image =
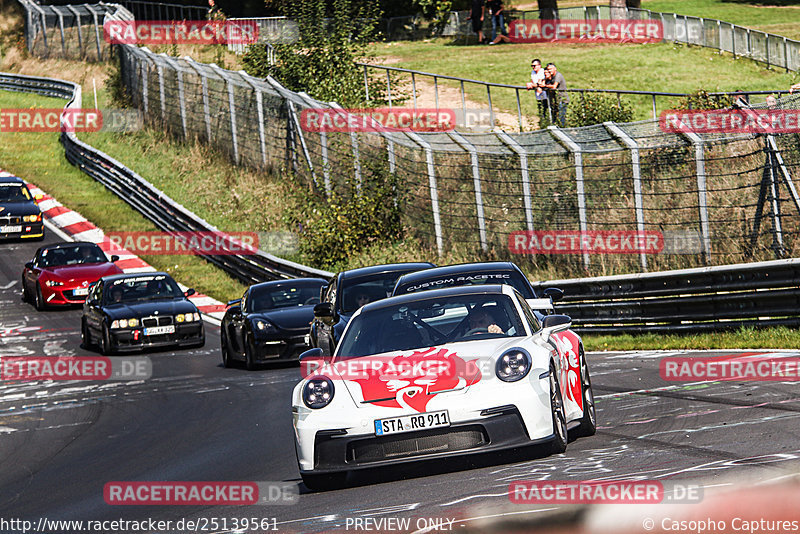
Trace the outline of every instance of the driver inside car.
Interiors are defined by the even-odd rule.
[[[500,334],[504,333],[502,328],[496,324],[488,312],[488,311],[482,308],[478,308],[471,310],[468,317],[469,327],[468,334],[473,331]]]

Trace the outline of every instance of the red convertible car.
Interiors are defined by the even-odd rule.
[[[98,245],[90,242],[70,242],[44,246],[38,249],[33,261],[26,263],[22,276],[23,300],[32,301],[38,310],[43,310],[49,306],[81,304],[86,299],[91,285],[103,276],[123,273],[123,271],[112,262],[119,260],[118,256],[112,256],[110,261]]]

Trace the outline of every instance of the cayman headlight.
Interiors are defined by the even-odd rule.
[[[267,321],[261,320],[257,320],[255,323],[257,329],[262,332],[273,332],[277,330],[274,325]]]
[[[515,348],[507,351],[501,355],[496,364],[496,376],[501,380],[507,382],[514,382],[522,379],[527,375],[532,366],[532,361],[528,352],[520,348]]]
[[[308,381],[303,388],[302,397],[305,405],[312,409],[319,409],[328,405],[334,397],[334,386],[332,381],[325,377],[320,377]]]
[[[48,287],[52,287],[63,286],[64,284],[63,282],[59,281],[52,280],[47,280],[44,284]]]

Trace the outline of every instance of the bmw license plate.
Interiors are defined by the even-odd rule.
[[[450,427],[450,422],[447,410],[428,412],[391,418],[374,420],[375,430],[375,434],[379,436],[393,434],[415,431],[439,427]]]
[[[89,289],[87,288],[78,288],[74,290],[73,295],[76,296],[87,296],[88,294]]]
[[[22,226],[16,225],[18,226],[0,226],[0,233],[18,233],[22,232]]]
[[[148,336],[152,335],[156,335],[169,334],[175,333],[175,325],[165,325],[167,326],[150,327],[144,329],[144,335]]]

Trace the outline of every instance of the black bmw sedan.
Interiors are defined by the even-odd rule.
[[[221,346],[223,366],[228,367],[236,360],[245,362],[247,369],[252,370],[261,362],[282,359],[294,359],[307,348],[305,337],[314,318],[314,305],[319,303],[321,290],[326,284],[326,280],[313,278],[301,278],[260,283],[249,287],[240,299],[229,302],[221,326]]]
[[[185,294],[168,274],[160,272],[104,276],[92,286],[83,307],[81,331],[83,344],[87,347],[97,344],[103,354],[169,346],[201,347],[206,343],[203,323],[198,309],[187,297],[195,293],[191,288]]]

